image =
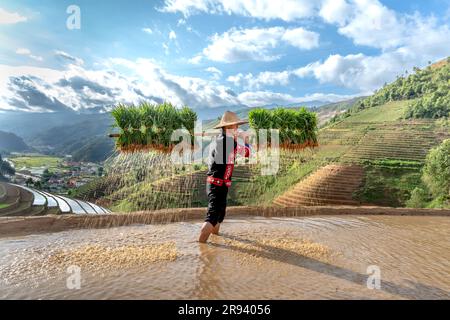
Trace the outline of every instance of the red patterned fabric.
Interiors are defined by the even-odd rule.
[[[207,178],[207,182],[218,186],[221,186],[225,184],[227,187],[231,187],[232,182],[230,180],[226,180],[218,178],[212,177],[213,176],[208,176]]]

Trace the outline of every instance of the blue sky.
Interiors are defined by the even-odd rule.
[[[316,100],[333,102],[364,94],[369,94],[405,71],[450,56],[450,0],[415,1],[341,0],[163,0],[158,1],[142,0],[77,0],[6,1],[0,4],[0,110],[45,111],[109,107],[119,102],[136,102],[143,99],[158,102],[167,100],[179,105],[186,104],[194,108],[207,107],[248,106],[299,103]],[[71,4],[80,7],[80,30],[67,29],[66,22],[70,15],[66,11]]]

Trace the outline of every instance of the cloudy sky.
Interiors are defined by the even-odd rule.
[[[244,106],[300,103],[315,100],[332,102],[370,93],[415,66],[421,67],[450,55],[450,0],[276,0],[69,0],[1,0],[0,9],[0,110],[36,112],[98,108],[124,102],[152,101],[158,103],[166,100],[178,105],[187,105],[194,108]]]

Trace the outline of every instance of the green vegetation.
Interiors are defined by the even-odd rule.
[[[344,113],[333,118],[331,123],[340,121],[362,110],[383,105],[393,101],[409,101],[401,117],[408,118],[428,118],[433,119],[450,116],[450,57],[445,61],[428,67],[422,70],[414,67],[414,74],[399,77],[392,84],[387,84],[373,95],[363,100]]]
[[[382,105],[363,110],[359,112],[353,114],[345,120],[348,122],[393,122],[402,119],[407,109],[408,105],[408,101],[393,101]]]
[[[408,206],[415,207],[450,207],[450,139],[444,141],[441,145],[431,150],[428,155],[422,173],[422,183],[417,186],[407,204]]]
[[[48,128],[44,128],[30,137],[29,143],[34,146],[37,146],[42,154],[57,156],[61,156],[72,155],[72,161],[94,162],[98,163],[107,159],[113,152],[115,148],[113,139],[109,138],[108,135],[112,129],[113,120],[110,114],[106,114],[73,115],[73,117],[68,119],[64,117],[56,123],[50,122]],[[44,118],[43,121],[47,121],[50,119]]]
[[[274,199],[290,189],[293,186],[321,167],[339,160],[348,149],[346,146],[332,145],[322,145],[316,149],[292,150],[281,150],[280,155],[279,170],[276,175],[264,176],[260,174],[260,164],[253,169],[252,179],[246,183],[239,182],[234,184],[231,190],[232,194],[229,201],[231,205],[271,205]]]
[[[23,140],[23,139],[15,134],[9,132],[1,131],[0,129],[0,152],[4,153],[17,152],[29,152],[33,149],[29,147]]]
[[[418,161],[409,161],[393,159],[382,159],[378,160],[366,160],[362,162],[366,165],[370,165],[380,167],[389,168],[410,169],[418,169],[422,168],[422,163]]]
[[[439,146],[431,150],[427,157],[425,166],[423,172],[424,173],[423,178],[425,183],[431,192],[435,197],[444,196],[450,195],[450,139],[447,139]]]
[[[255,175],[255,178],[250,183],[244,184],[237,184],[235,194],[236,192],[237,197],[230,197],[230,203],[234,205],[270,205],[275,198],[285,192],[290,188],[323,165],[323,163],[319,162],[310,161],[303,164],[299,162],[291,162],[291,165],[286,171],[276,175],[269,176]]]
[[[416,162],[406,161],[394,161],[390,160],[382,161],[373,161],[366,164],[366,179],[364,187],[357,193],[357,197],[363,202],[396,207],[403,206],[419,208],[421,207],[436,208],[449,206],[450,192],[450,140],[446,140],[439,146],[431,150],[426,159],[425,164]]]
[[[60,167],[62,160],[61,158],[52,156],[19,156],[17,157],[11,157],[10,159],[14,164],[14,165],[18,170],[24,167],[28,168],[45,167],[54,172],[61,169]]]
[[[420,169],[412,169],[404,168],[394,165],[381,167],[377,166],[365,166],[366,173],[364,186],[355,194],[355,198],[364,203],[367,203],[393,207],[403,207],[411,197],[411,195],[417,185],[420,185],[421,179]]]
[[[355,196],[360,202],[388,206],[413,206],[410,200],[424,194],[415,188],[427,189],[422,182],[421,176],[428,152],[442,141],[442,137],[449,136],[448,121],[444,118],[435,121],[431,120],[410,121],[402,119],[409,102],[405,101],[393,101],[380,106],[375,106],[353,113],[349,113],[347,117],[334,124],[330,124],[319,132],[319,139],[321,146],[338,145],[349,146],[349,150],[338,160],[345,163],[359,163],[365,166],[366,172],[364,185]],[[425,202],[432,200],[427,190],[425,199],[418,199],[422,206],[426,206]]]
[[[272,110],[262,109],[255,109],[249,112],[249,121],[251,128],[256,130],[257,134],[259,129],[278,129],[280,133],[280,147],[285,148],[298,148],[313,147],[317,146],[317,126],[318,122],[317,115],[313,112],[308,111],[306,108],[301,108],[297,110],[282,108]]]
[[[100,137],[96,137],[89,139],[79,148],[73,150],[72,157],[72,161],[83,162],[91,162],[100,163],[106,160],[110,156],[112,155],[114,148],[114,141],[106,136],[102,136]]]
[[[229,205],[272,205],[274,200],[321,167],[332,163],[359,164],[365,167],[363,186],[354,195],[354,200],[367,204],[399,207],[403,206],[418,207],[449,207],[449,175],[448,142],[430,152],[445,139],[450,138],[450,123],[440,110],[423,116],[431,119],[407,119],[407,114],[415,103],[422,103],[426,97],[440,90],[448,76],[448,63],[444,62],[437,66],[431,66],[425,70],[416,70],[414,75],[401,78],[377,92],[374,96],[355,101],[351,108],[317,131],[317,116],[305,109],[281,108],[270,110],[259,108],[249,110],[249,121],[252,129],[268,128],[279,129],[282,148],[280,155],[280,168],[275,176],[261,176],[260,165],[238,165],[233,176],[233,186],[230,190]],[[111,182],[107,167],[101,184],[84,187],[83,193],[96,199],[100,198],[100,204],[109,206],[119,211],[148,210],[173,207],[204,206],[206,199],[204,189],[205,170],[191,167],[185,171],[169,165],[160,170],[144,165],[140,158],[135,164],[131,157],[130,162],[138,167],[134,169],[125,165],[127,171],[121,172],[122,165],[114,167],[119,181]],[[163,133],[155,124],[157,106],[145,107],[141,106],[121,111],[130,118],[125,121],[116,114],[118,125],[127,137],[140,143],[169,145]],[[188,124],[182,122],[179,115],[182,111],[169,107],[162,118],[174,117],[175,127],[185,127],[191,130],[190,124],[196,116],[187,109],[181,119],[190,119]],[[305,148],[305,146],[320,144],[318,148]],[[159,121],[165,125],[169,122]],[[151,136],[157,132],[162,134]]]
[[[14,175],[15,171],[15,169],[11,167],[11,166],[8,162],[3,160],[2,157],[1,153],[0,155],[0,181],[5,180],[6,180],[5,175]]]
[[[2,209],[6,208],[10,206],[10,204],[0,203],[0,209]]]
[[[165,103],[158,105],[154,105],[144,102],[137,106],[119,104],[111,113],[115,120],[115,126],[121,129],[115,146],[122,151],[145,149],[146,148],[157,150],[167,151],[174,143],[171,139],[172,134],[175,130],[185,128],[193,135],[193,131],[197,117],[196,113],[187,107],[178,109],[169,103]]]

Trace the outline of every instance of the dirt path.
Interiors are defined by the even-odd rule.
[[[167,209],[150,212],[118,213],[103,215],[60,215],[33,217],[0,217],[0,237],[11,237],[42,233],[49,233],[75,229],[84,229],[107,228],[137,224],[164,224],[168,223],[203,219],[206,211],[206,208],[190,208],[188,209]],[[227,216],[253,216],[276,217],[289,217],[323,215],[390,215],[399,216],[403,215],[412,216],[446,216],[450,217],[450,210],[373,207],[339,206],[326,206],[308,207],[288,207],[284,208],[274,207],[230,207],[227,212]]]

